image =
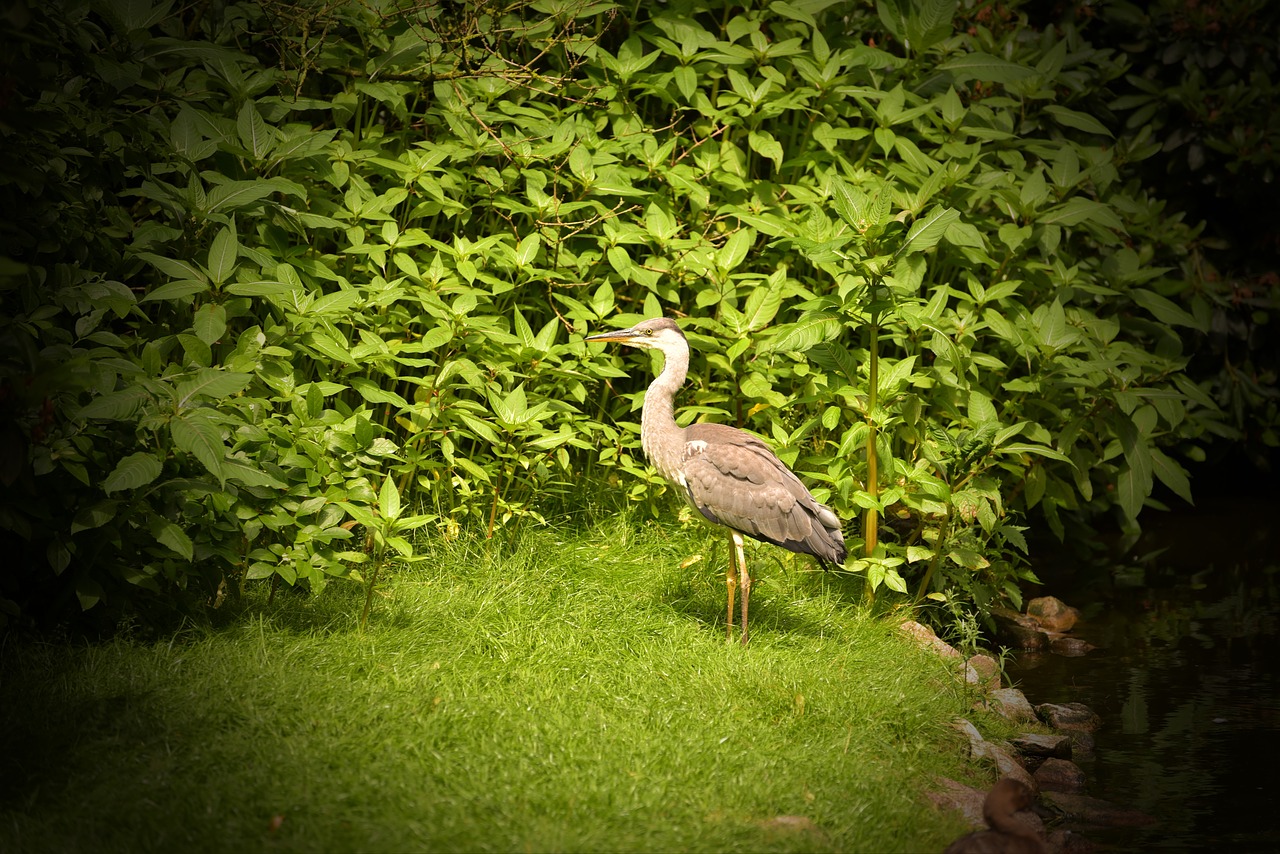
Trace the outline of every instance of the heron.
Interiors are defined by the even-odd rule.
[[[729,643],[733,638],[735,587],[741,598],[741,645],[748,644],[748,608],[751,580],[744,553],[744,535],[797,553],[814,555],[822,566],[843,564],[846,554],[840,519],[830,508],[818,502],[799,479],[757,436],[724,424],[696,423],[682,429],[674,418],[674,398],[687,376],[690,352],[688,341],[677,323],[666,317],[646,320],[631,327],[587,336],[589,342],[615,342],[639,348],[657,350],[665,356],[662,370],[647,389],[641,413],[641,443],[647,459],[707,523],[727,529],[731,543],[726,582],[728,596],[726,638]]]

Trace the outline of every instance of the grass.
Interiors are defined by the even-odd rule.
[[[748,555],[761,579],[754,593],[751,648],[724,644],[724,575],[708,560],[679,565],[711,542],[704,534],[619,519],[579,534],[530,534],[515,548],[472,542],[437,544],[429,561],[391,575],[365,632],[357,630],[361,591],[335,584],[320,598],[293,595],[251,600],[227,626],[188,631],[160,642],[123,639],[92,646],[7,640],[0,661],[0,850],[11,851],[515,851],[938,851],[963,830],[956,818],[933,810],[921,796],[932,774],[965,775],[960,739],[945,725],[970,704],[938,659],[912,648],[860,608],[860,589],[765,546]]]

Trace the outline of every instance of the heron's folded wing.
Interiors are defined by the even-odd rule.
[[[687,429],[682,475],[689,500],[707,519],[796,552],[812,554],[825,561],[841,564],[846,556],[840,520],[833,511],[818,502],[793,472],[783,464],[761,440],[750,434],[725,425],[696,424]]]
[[[690,500],[709,520],[764,540],[795,550],[814,534],[814,514],[818,505],[797,478],[768,451],[742,444],[710,444],[688,455],[683,473]]]

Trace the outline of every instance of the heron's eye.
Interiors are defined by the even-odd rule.
[[[653,329],[645,329],[643,333],[647,336],[651,336],[655,333]]]

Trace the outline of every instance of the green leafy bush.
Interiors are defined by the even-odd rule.
[[[647,371],[586,348],[583,331],[661,313],[681,317],[699,354],[680,416],[732,422],[764,434],[842,515],[866,514],[854,570],[901,593],[1018,598],[1027,514],[1039,511],[1061,536],[1070,520],[1110,511],[1132,525],[1158,482],[1186,498],[1190,489],[1178,455],[1229,433],[1213,400],[1185,377],[1181,331],[1206,329],[1205,301],[1174,302],[1163,293],[1192,231],[1128,177],[1128,163],[1145,155],[1084,108],[1124,70],[1121,57],[1092,47],[1073,29],[1034,31],[1023,19],[953,2],[843,7],[775,2],[759,9],[678,1],[652,8],[551,0],[511,5],[206,4],[183,10],[122,1],[33,11],[18,33],[15,55],[31,64],[16,99],[27,133],[4,180],[7,205],[29,213],[6,226],[4,389],[20,441],[2,520],[40,560],[6,588],[26,605],[46,586],[75,590],[84,608],[106,595],[145,607],[213,603],[253,578],[319,588],[365,564],[370,586],[384,561],[413,558],[403,526],[433,537],[494,533],[582,499],[584,485],[615,483],[651,507],[667,490],[643,464],[634,417]]]
[[[1269,207],[1280,168],[1280,45],[1275,38],[1280,8],[1260,0],[1235,0],[1206,4],[1174,0],[1142,5],[1105,2],[1082,24],[1095,42],[1119,47],[1131,66],[1115,87],[1115,97],[1100,108],[1115,113],[1124,135],[1153,153],[1139,164],[1137,172],[1148,185],[1159,186],[1173,208],[1203,222],[1188,245],[1177,282],[1164,287],[1165,295],[1184,302],[1190,294],[1202,295],[1212,307],[1209,332],[1191,345],[1197,356],[1187,369],[1212,394],[1242,437],[1238,446],[1221,445],[1213,455],[1218,466],[1229,453],[1261,470],[1271,466],[1280,443],[1280,393],[1276,388],[1280,351],[1271,330],[1280,320],[1280,231],[1274,218],[1257,214]]]

